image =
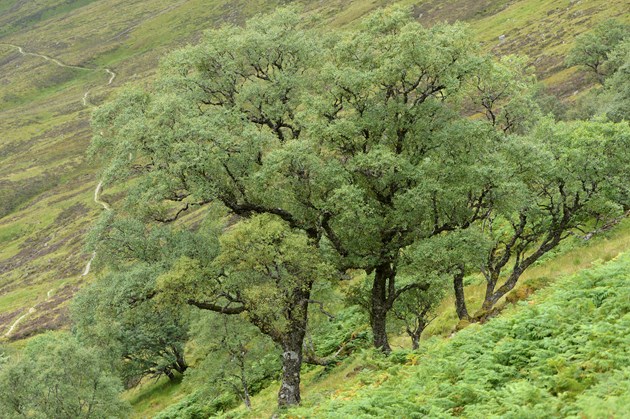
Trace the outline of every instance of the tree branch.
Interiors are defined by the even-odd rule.
[[[192,305],[198,308],[202,309],[230,315],[243,313],[247,309],[243,306],[230,307],[229,304],[226,306],[222,306],[217,304],[189,299],[188,299],[186,304]]]

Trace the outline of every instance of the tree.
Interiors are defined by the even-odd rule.
[[[597,25],[592,31],[583,34],[576,38],[575,44],[569,53],[566,60],[567,65],[572,66],[576,65],[586,67],[589,71],[593,73],[599,84],[604,85],[605,78],[616,71],[618,63],[611,59],[610,54],[615,48],[619,44],[630,36],[630,25],[611,19]]]
[[[404,294],[396,300],[393,309],[393,313],[395,317],[403,322],[406,332],[411,340],[413,350],[418,349],[421,335],[425,329],[435,317],[435,310],[439,305],[445,295],[445,281],[441,280],[429,285],[427,290],[414,289]]]
[[[504,202],[501,207],[495,207],[482,222],[482,228],[491,244],[481,267],[487,286],[481,310],[473,316],[475,320],[482,320],[491,313],[496,303],[506,294],[513,289],[523,272],[573,234],[585,234],[611,222],[621,215],[628,202],[628,183],[630,176],[627,163],[630,144],[629,128],[627,123],[620,124],[596,122],[555,123],[546,120],[529,137],[513,138],[507,144],[507,155],[512,157],[511,163],[505,166],[505,174],[512,177],[512,204]],[[503,270],[511,265],[507,278],[502,279]],[[463,296],[456,296],[458,306],[464,305]]]
[[[532,70],[527,64],[527,58],[509,55],[502,57],[498,60],[487,59],[483,62],[487,69],[474,76],[470,82],[469,94],[473,109],[480,109],[494,127],[506,133],[523,133],[528,131],[540,117],[541,110],[537,102],[539,89],[536,85],[536,78]]]
[[[119,366],[119,370],[127,386],[136,385],[145,375],[156,376],[165,375],[175,380],[175,373],[183,373],[188,366],[184,356],[184,346],[188,338],[188,321],[185,307],[160,306],[154,299],[156,292],[156,279],[171,268],[182,256],[193,257],[211,263],[219,248],[213,226],[200,226],[194,231],[157,222],[148,223],[139,218],[143,214],[129,214],[123,208],[105,212],[88,239],[90,249],[98,254],[93,264],[96,270],[103,265],[107,267],[106,274],[80,291],[75,299],[72,312],[75,331],[79,339],[86,344],[109,348],[112,362]]]
[[[610,54],[611,58],[616,64],[616,71],[609,76],[606,80],[601,100],[603,113],[612,121],[617,121],[630,120],[630,38],[624,42],[618,45]]]
[[[375,346],[386,352],[390,351],[386,331],[387,315],[398,298],[406,292],[427,287],[421,275],[414,276],[415,282],[400,286],[395,282],[398,271],[404,268],[401,255],[404,249],[422,240],[470,225],[484,214],[487,200],[494,185],[493,144],[499,136],[490,124],[465,118],[460,104],[472,77],[487,70],[465,31],[461,26],[435,26],[428,30],[408,20],[408,16],[395,9],[378,13],[365,22],[362,30],[338,45],[334,52],[334,66],[324,73],[327,90],[319,106],[321,116],[318,131],[329,154],[328,163],[339,174],[336,181],[339,185],[326,204],[322,225],[331,244],[342,257],[342,265],[363,269],[373,274],[369,308]]]
[[[94,114],[94,145],[109,163],[105,171],[107,182],[132,175],[137,177],[128,202],[135,203],[147,219],[173,221],[195,207],[218,201],[240,218],[271,213],[301,231],[335,261],[339,270],[362,269],[373,275],[370,316],[375,346],[386,352],[390,350],[386,333],[387,315],[397,298],[410,289],[423,287],[422,282],[398,288],[396,278],[401,250],[419,240],[472,224],[483,216],[494,178],[493,145],[499,135],[488,122],[467,120],[460,105],[470,77],[486,70],[465,27],[440,25],[425,30],[402,9],[385,9],[366,19],[358,32],[326,36],[304,28],[301,17],[290,9],[281,9],[272,15],[250,20],[244,28],[227,27],[208,32],[200,45],[176,52],[164,61],[159,78],[152,92],[131,89],[100,109]]]
[[[278,348],[268,336],[262,334],[245,319],[240,316],[225,316],[218,313],[202,311],[202,315],[193,326],[194,346],[203,350],[203,360],[197,364],[186,376],[184,385],[196,391],[203,391],[207,399],[215,399],[223,393],[227,392],[236,396],[244,403],[247,408],[251,408],[251,397],[271,382],[278,378],[280,355]],[[209,380],[214,383],[211,387],[201,386],[198,383],[205,383]]]
[[[100,278],[94,283],[82,289],[73,302],[73,322],[75,331],[83,344],[108,348],[112,361],[118,365],[121,376],[128,387],[135,385],[145,376],[159,377],[166,374],[172,381],[176,378],[175,373],[183,374],[188,367],[184,354],[184,346],[188,338],[188,326],[185,312],[180,308],[160,306],[152,297],[155,293],[155,280],[161,270],[142,264],[134,264],[128,271],[111,273]]]
[[[64,333],[39,335],[28,343],[20,359],[3,366],[0,370],[0,385],[4,390],[0,392],[0,417],[5,418],[27,417],[46,418],[125,418],[130,412],[130,406],[118,397],[122,387],[102,358],[98,348],[82,347],[72,336]]]
[[[185,257],[169,272],[160,277],[163,301],[177,301],[184,297],[187,304],[226,315],[243,315],[263,333],[271,338],[282,349],[282,382],[278,396],[279,407],[300,404],[300,374],[303,358],[303,345],[308,322],[308,309],[312,287],[316,280],[324,280],[331,277],[332,271],[319,255],[318,249],[312,245],[308,236],[299,230],[294,230],[285,222],[275,216],[262,215],[241,221],[231,227],[220,237],[221,251],[214,261],[211,269],[204,269],[199,262]]]

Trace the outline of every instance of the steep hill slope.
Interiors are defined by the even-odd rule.
[[[627,333],[630,320],[629,301],[630,259],[629,255],[621,255],[612,261],[563,279],[552,288],[538,293],[528,302],[524,302],[511,312],[484,325],[474,325],[446,340],[438,339],[427,342],[420,353],[402,354],[386,360],[367,353],[353,361],[356,374],[348,383],[335,386],[325,399],[320,397],[317,404],[294,410],[291,415],[307,417],[449,417],[461,416],[472,418],[505,417],[627,417],[630,413],[629,387],[630,383],[630,338]]]
[[[114,0],[39,1],[1,0],[0,5],[0,168],[0,331],[10,339],[17,339],[66,324],[65,303],[86,278],[82,275],[92,256],[83,249],[84,235],[102,208],[92,201],[99,174],[85,154],[90,138],[89,116],[91,110],[125,83],[142,83],[151,78],[160,58],[169,50],[193,41],[203,29],[226,23],[239,24],[252,14],[269,10],[281,3],[272,1],[244,2],[185,0],[172,2],[161,0],[124,1]],[[527,53],[541,77],[561,96],[566,97],[588,85],[588,80],[562,65],[563,55],[577,34],[610,17],[628,19],[624,1],[562,1],[552,2],[537,0],[509,1],[406,1],[396,2],[412,7],[419,20],[428,24],[444,20],[467,20],[486,49],[498,54]],[[318,25],[352,26],[358,17],[392,1],[356,2],[333,0],[325,2],[304,1],[304,13],[319,12],[325,17]],[[106,191],[104,200],[116,201],[115,191]]]
[[[391,358],[385,358],[370,348],[368,341],[354,340],[356,350],[331,368],[305,366],[302,376],[303,401],[302,408],[290,411],[288,417],[414,417],[412,413],[430,407],[422,405],[444,406],[442,411],[435,410],[427,417],[447,417],[458,412],[496,411],[485,404],[497,395],[485,393],[484,402],[465,411],[461,408],[472,401],[463,396],[487,390],[485,386],[493,381],[486,375],[494,375],[501,365],[494,365],[494,345],[506,345],[520,338],[506,332],[506,323],[520,332],[535,324],[541,328],[589,329],[597,322],[597,328],[607,329],[608,318],[587,315],[574,315],[566,290],[573,288],[578,293],[589,293],[589,286],[611,299],[607,306],[616,305],[620,311],[615,319],[619,339],[624,339],[627,326],[627,294],[623,289],[628,280],[628,255],[619,256],[626,248],[630,235],[630,220],[626,219],[616,229],[586,241],[581,240],[570,241],[549,258],[526,273],[516,292],[525,300],[505,304],[501,316],[483,325],[473,325],[457,333],[453,333],[458,321],[454,313],[453,297],[445,298],[434,319],[423,335],[420,351],[410,352],[409,338],[400,329],[397,337],[393,331],[391,343],[395,351]],[[206,378],[198,374],[193,377],[187,377],[185,383],[171,383],[165,378],[158,381],[150,380],[127,392],[126,398],[132,402],[135,418],[188,418],[219,413],[226,406],[224,417],[271,417],[276,411],[276,400],[279,381],[272,382],[253,397],[251,411],[241,405],[231,409],[239,401],[217,399],[214,406],[210,399],[203,399],[203,389],[209,386]],[[585,386],[576,386],[568,398],[572,400],[583,391],[596,393],[600,387],[589,387],[613,375],[622,389],[628,381],[619,370],[628,363],[627,354],[622,351],[617,362],[605,371],[590,371],[591,375]],[[460,367],[465,368],[459,393],[448,393],[453,384],[447,380],[441,387],[433,371],[427,372],[437,362],[448,364],[450,370],[442,365],[441,377],[458,373]],[[471,278],[467,290],[467,302],[472,309],[478,308],[483,298],[483,278]],[[505,380],[489,390],[497,392],[499,384],[506,387],[519,386],[531,366],[523,365],[511,371],[522,375],[502,376]],[[340,320],[358,338],[366,330],[365,326],[351,326],[352,320]],[[482,365],[489,370],[476,382],[475,373],[481,370],[476,357],[482,354],[487,356]],[[544,339],[526,341],[529,351],[551,343]],[[552,398],[540,397],[541,391],[532,391],[532,400],[548,403]],[[515,343],[514,359],[527,362],[528,358],[515,351],[520,347]],[[190,359],[197,359],[195,342],[189,348]],[[548,311],[565,314],[549,319],[544,315]],[[505,399],[504,407],[511,410],[516,402]],[[564,354],[579,353],[571,343]],[[550,417],[543,413],[511,417]],[[567,377],[554,377],[548,372],[546,379],[560,381]],[[449,401],[432,399],[437,393]],[[549,405],[539,407],[539,412],[550,409]],[[584,417],[598,418],[603,416],[591,414]],[[566,345],[561,340],[552,344]],[[203,366],[192,366],[203,371]],[[535,386],[545,387],[538,381]]]

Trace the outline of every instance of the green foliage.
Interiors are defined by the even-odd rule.
[[[630,258],[626,255],[608,263],[565,279],[545,299],[538,294],[535,305],[523,303],[518,311],[509,316],[495,319],[483,326],[470,326],[447,341],[428,341],[420,352],[403,369],[393,361],[387,361],[382,372],[366,371],[366,385],[359,388],[349,388],[321,405],[298,409],[290,413],[302,416],[327,417],[332,415],[358,417],[380,416],[399,417],[414,415],[434,417],[463,416],[473,418],[502,417],[597,417],[608,416],[623,417],[628,414],[627,394],[630,339],[627,333],[630,293],[627,286]],[[344,395],[348,393],[353,395],[349,401]],[[390,379],[377,379],[384,374]]]
[[[474,316],[481,318],[488,316],[495,303],[515,286],[522,273],[571,235],[589,228],[596,230],[599,224],[607,225],[620,216],[629,203],[628,182],[630,175],[627,164],[630,135],[628,123],[582,122],[563,123],[545,119],[526,137],[513,137],[506,145],[505,174],[510,180],[513,204],[508,206],[498,201],[501,206],[489,212],[488,217],[481,223],[487,238],[492,244],[482,262],[482,271],[488,285],[482,310]],[[512,264],[506,279],[500,279],[501,272]],[[594,218],[598,223],[594,228],[589,226]]]
[[[437,25],[427,29],[416,23],[407,9],[392,7],[377,12],[363,20],[359,31],[326,35],[303,29],[305,22],[293,9],[280,9],[272,15],[249,20],[244,28],[226,27],[208,32],[200,45],[175,52],[162,63],[160,75],[151,90],[130,89],[94,113],[94,150],[100,151],[107,162],[106,181],[139,175],[126,201],[130,211],[144,220],[172,220],[190,209],[211,202],[220,202],[235,215],[248,218],[261,214],[277,215],[293,229],[299,229],[341,269],[361,269],[375,273],[369,308],[376,346],[389,350],[385,330],[387,313],[397,298],[409,288],[395,286],[401,249],[434,235],[470,226],[481,215],[500,172],[496,144],[504,133],[526,131],[538,112],[529,92],[532,81],[522,61],[513,57],[498,64],[480,56],[464,25]],[[485,94],[483,101],[493,100],[487,108],[499,118],[490,122],[467,118],[462,102],[468,95],[475,77]],[[248,275],[230,275],[250,291],[259,290],[258,300],[265,302],[267,289],[249,287]],[[244,251],[240,263],[250,263]]]
[[[116,364],[127,386],[131,386],[147,375],[158,376],[165,374],[174,379],[174,372],[184,373],[188,366],[184,358],[184,346],[188,339],[188,323],[186,306],[182,307],[160,301],[156,296],[158,292],[156,283],[159,277],[167,272],[183,257],[194,258],[210,263],[216,254],[218,245],[212,226],[203,225],[195,233],[185,229],[176,229],[156,223],[144,223],[136,218],[108,211],[91,233],[90,244],[99,256],[96,264],[104,265],[109,269],[96,282],[85,287],[77,296],[73,305],[73,317],[76,334],[84,344],[108,347],[111,361]]]
[[[578,65],[586,68],[593,73],[601,85],[606,78],[617,70],[619,63],[612,53],[617,46],[630,36],[630,25],[612,19],[601,23],[592,30],[578,37],[573,48],[569,53],[566,60],[568,66]]]
[[[601,87],[593,89],[578,101],[577,106],[569,114],[575,118],[587,119],[597,115],[604,115],[611,120],[616,121],[628,120],[630,116],[630,85],[629,81],[630,63],[630,25],[614,21],[607,21],[576,40],[576,46],[567,59],[569,65],[577,64],[585,66],[595,72]]]
[[[183,385],[204,400],[209,407],[226,407],[226,401],[220,403],[216,400],[225,400],[226,395],[231,395],[249,406],[251,396],[256,394],[273,380],[279,378],[280,364],[280,351],[270,338],[262,334],[246,320],[235,316],[222,316],[217,313],[202,312],[192,327],[192,332],[195,338],[192,344],[199,349],[195,355],[202,360],[186,373]],[[213,386],[207,386],[207,382],[212,382]]]
[[[528,131],[540,117],[541,112],[536,96],[539,90],[536,84],[536,78],[528,64],[526,57],[520,57],[512,55],[502,56],[498,61],[488,59],[486,63],[487,69],[484,73],[475,77],[471,82],[470,98],[475,108],[483,112],[492,125],[505,132],[514,133],[514,132],[523,133]]]
[[[339,358],[350,355],[356,351],[367,347],[372,337],[367,324],[368,320],[364,310],[359,305],[351,305],[339,309],[334,312],[334,319],[327,318],[326,320],[315,324],[311,323],[309,329],[312,334],[312,340],[317,353],[323,356],[329,356],[334,355]]]
[[[119,373],[127,386],[133,386],[147,375],[158,377],[163,374],[172,377],[175,371],[183,373],[188,366],[184,358],[184,346],[188,338],[188,326],[185,310],[159,305],[152,297],[155,293],[155,278],[161,272],[156,267],[142,264],[136,264],[127,270],[108,274],[82,289],[73,302],[73,321],[76,335],[84,345],[108,348],[109,361],[118,366]]]
[[[627,40],[612,51],[613,59],[617,64],[617,70],[605,81],[605,88],[599,101],[603,104],[602,109],[604,114],[613,121],[630,120],[630,40]]]
[[[120,382],[113,375],[99,349],[86,347],[78,343],[72,336],[65,334],[47,334],[36,338],[29,342],[21,356],[4,365],[0,369],[0,416],[4,418],[123,418],[129,415],[129,405],[118,397],[121,387]]]
[[[217,415],[233,407],[235,402],[233,393],[224,393],[211,400],[206,400],[206,395],[201,392],[193,392],[182,400],[168,407],[155,416],[156,419],[203,419]]]

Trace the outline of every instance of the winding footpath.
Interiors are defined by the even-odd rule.
[[[0,43],[0,45],[9,46],[18,50],[18,52],[24,56],[32,56],[41,58],[53,63],[60,67],[89,71],[104,71],[109,77],[107,86],[111,85],[117,76],[115,72],[108,68],[101,69],[95,69],[67,64],[56,58],[42,54],[26,51],[20,46],[8,43]],[[13,332],[18,324],[29,315],[35,313],[38,303],[30,308],[27,312],[15,320],[4,334],[4,337],[9,337]],[[108,211],[112,209],[107,202],[100,200],[100,195],[103,189],[102,182],[99,182],[94,193],[94,202],[103,207],[103,209]],[[93,252],[91,257],[85,267],[81,276],[87,276],[90,272],[92,263],[97,253]],[[89,107],[88,97],[90,92],[89,88],[84,94],[82,98],[82,104]],[[45,302],[48,301],[52,296],[54,292],[54,287],[47,291]]]
[[[94,69],[75,65],[67,64],[63,62],[56,58],[46,55],[38,53],[25,51],[23,47],[14,44],[8,43],[0,43],[0,45],[8,46],[17,49],[19,53],[25,56],[32,56],[41,58],[47,61],[51,62],[60,67],[80,70],[93,72],[104,71],[109,77],[107,84],[108,86],[112,84],[117,75],[115,72],[108,68],[100,69]],[[88,89],[84,94],[82,98],[82,103],[85,107],[89,105],[88,101],[88,97],[90,90]]]
[[[26,317],[30,314],[34,313],[36,311],[35,307],[31,307],[28,311],[28,312],[21,316],[12,324],[8,330],[4,335],[6,337],[10,336],[13,331],[18,324],[19,323]]]
[[[102,185],[102,181],[97,184],[94,194],[94,202],[102,206],[104,210],[108,211],[112,210],[111,209],[110,205],[106,202],[100,199],[100,195],[103,189]],[[89,274],[91,269],[91,265],[93,261],[96,256],[96,252],[93,252],[91,258],[87,263],[81,276],[85,276]]]
[[[25,318],[29,315],[36,312],[36,306],[41,303],[37,303],[37,304],[29,308],[29,310],[24,314],[16,319],[5,333],[3,337],[9,337],[15,329],[18,324]],[[102,207],[105,211],[110,211],[111,209],[110,205],[106,202],[100,199],[100,195],[103,189],[102,182],[99,182],[95,190],[94,195],[94,202]],[[91,258],[87,263],[85,267],[81,276],[86,276],[90,273],[91,265],[93,261],[96,256],[96,252],[93,252]],[[49,300],[52,296],[54,292],[54,288],[47,291],[46,298],[44,302]]]

